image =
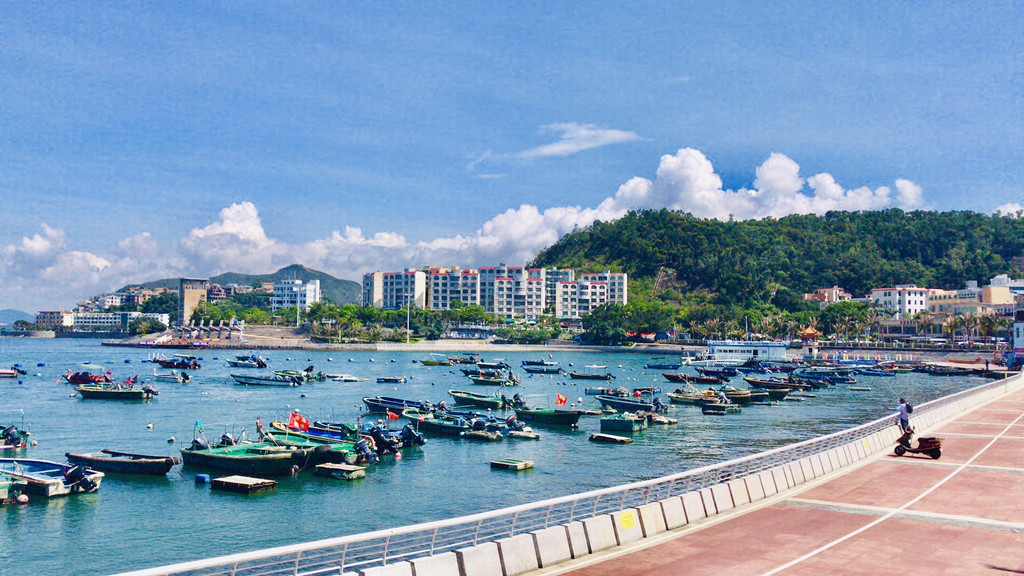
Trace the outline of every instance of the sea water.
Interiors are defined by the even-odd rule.
[[[653,426],[627,446],[589,443],[590,433],[599,431],[599,418],[583,416],[578,430],[534,426],[543,439],[483,443],[433,436],[423,448],[403,450],[403,458],[372,466],[364,480],[350,482],[314,477],[306,470],[294,478],[282,478],[277,491],[252,497],[214,491],[193,482],[196,473],[213,471],[176,467],[164,478],[106,475],[98,493],[47,500],[34,495],[29,504],[0,507],[0,574],[106,574],[454,517],[666,475],[743,456],[858,425],[890,413],[900,395],[917,404],[986,382],[981,379],[902,374],[893,378],[861,377],[858,385],[871,387],[871,391],[852,391],[843,385],[813,392],[817,397],[769,406],[749,406],[736,416],[703,416],[698,408],[674,405],[669,416],[680,419],[677,426]],[[22,457],[63,461],[65,452],[93,452],[104,448],[141,453],[180,456],[178,449],[191,441],[199,420],[211,442],[225,432],[255,438],[256,422],[286,421],[295,410],[309,418],[348,422],[382,417],[366,414],[361,397],[383,395],[453,404],[446,390],[497,391],[496,387],[474,385],[455,367],[428,367],[417,362],[427,354],[407,352],[208,350],[194,352],[203,364],[188,384],[153,381],[153,371],[169,372],[148,361],[153,350],[101,346],[95,339],[0,339],[0,367],[20,363],[29,373],[16,380],[0,380],[1,416],[11,420],[11,410],[23,410],[36,445],[18,454]],[[256,374],[262,371],[228,367],[224,359],[250,351],[268,358],[271,369],[303,369],[312,364],[318,371],[352,374],[370,379],[360,383],[314,382],[291,388],[240,386],[229,377],[230,372]],[[118,381],[134,374],[161,392],[153,401],[133,402],[82,399],[60,376],[88,362],[102,366]],[[567,370],[600,363],[616,376],[607,387],[661,386],[667,393],[676,387],[657,372],[641,368],[651,357],[632,353],[555,353],[549,356]],[[607,385],[601,381],[571,380],[566,375],[530,375],[517,370],[523,384],[504,393],[518,392],[532,405],[553,406],[558,393],[587,408],[600,408],[596,399],[583,393],[586,387]],[[489,461],[508,457],[535,461],[534,470],[517,474],[490,470]],[[549,359],[548,353],[483,353],[485,361],[501,358],[516,368],[523,359]],[[405,384],[376,384],[377,376],[406,376]]]

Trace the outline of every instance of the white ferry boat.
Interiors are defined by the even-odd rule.
[[[740,341],[725,340],[721,341],[708,341],[708,350],[705,354],[690,358],[683,359],[686,364],[696,366],[719,366],[740,365],[752,360],[763,362],[783,362],[787,360],[786,356],[787,342],[763,341]]]

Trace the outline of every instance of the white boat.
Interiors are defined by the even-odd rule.
[[[98,490],[104,474],[81,466],[65,465],[52,461],[6,458],[0,458],[0,472],[27,483],[27,492],[46,496],[47,498],[72,494],[94,492]]]
[[[342,382],[365,382],[369,379],[347,374],[341,374],[325,373],[324,375],[326,379]]]
[[[707,353],[693,357],[683,359],[683,363],[693,366],[734,366],[743,364],[750,361],[769,362],[787,362],[786,351],[789,344],[785,342],[763,341],[726,341],[709,341]]]
[[[0,378],[15,378],[18,376],[18,372],[13,369],[0,369]]]
[[[190,382],[191,379],[186,372],[180,372],[173,370],[169,373],[160,373],[154,368],[153,376],[155,380],[172,382],[185,383]]]
[[[249,385],[274,386],[296,386],[302,383],[297,377],[273,375],[265,376],[255,376],[236,374],[229,374],[238,384]]]
[[[268,366],[266,360],[259,356],[251,355],[240,355],[233,359],[226,360],[228,366],[242,368],[265,368]]]

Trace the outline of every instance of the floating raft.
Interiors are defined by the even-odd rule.
[[[350,464],[332,463],[326,463],[315,466],[314,475],[324,477],[345,480],[353,480],[365,477],[365,471],[362,467]]]
[[[593,433],[589,438],[590,441],[595,442],[620,444],[628,444],[633,442],[632,438],[601,433]]]
[[[533,461],[507,458],[489,462],[492,469],[497,469],[517,471],[532,469],[534,465]]]
[[[859,386],[851,386],[850,385],[849,390],[854,391],[871,391],[871,387]]]
[[[533,440],[540,440],[540,434],[535,432],[519,431],[510,431],[505,435],[509,438],[513,438]]]
[[[215,490],[219,490],[243,494],[253,494],[277,490],[277,481],[237,475],[212,479],[211,488]]]

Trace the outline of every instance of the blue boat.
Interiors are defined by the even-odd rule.
[[[596,398],[603,406],[625,411],[665,412],[669,409],[658,397],[654,397],[652,400],[648,401],[641,398],[631,397],[622,397],[603,395],[597,395]]]
[[[393,397],[381,396],[375,397],[364,397],[363,401],[370,412],[381,413],[386,413],[390,410],[399,414],[406,408],[413,408],[430,410],[431,406],[428,402],[402,399]]]

